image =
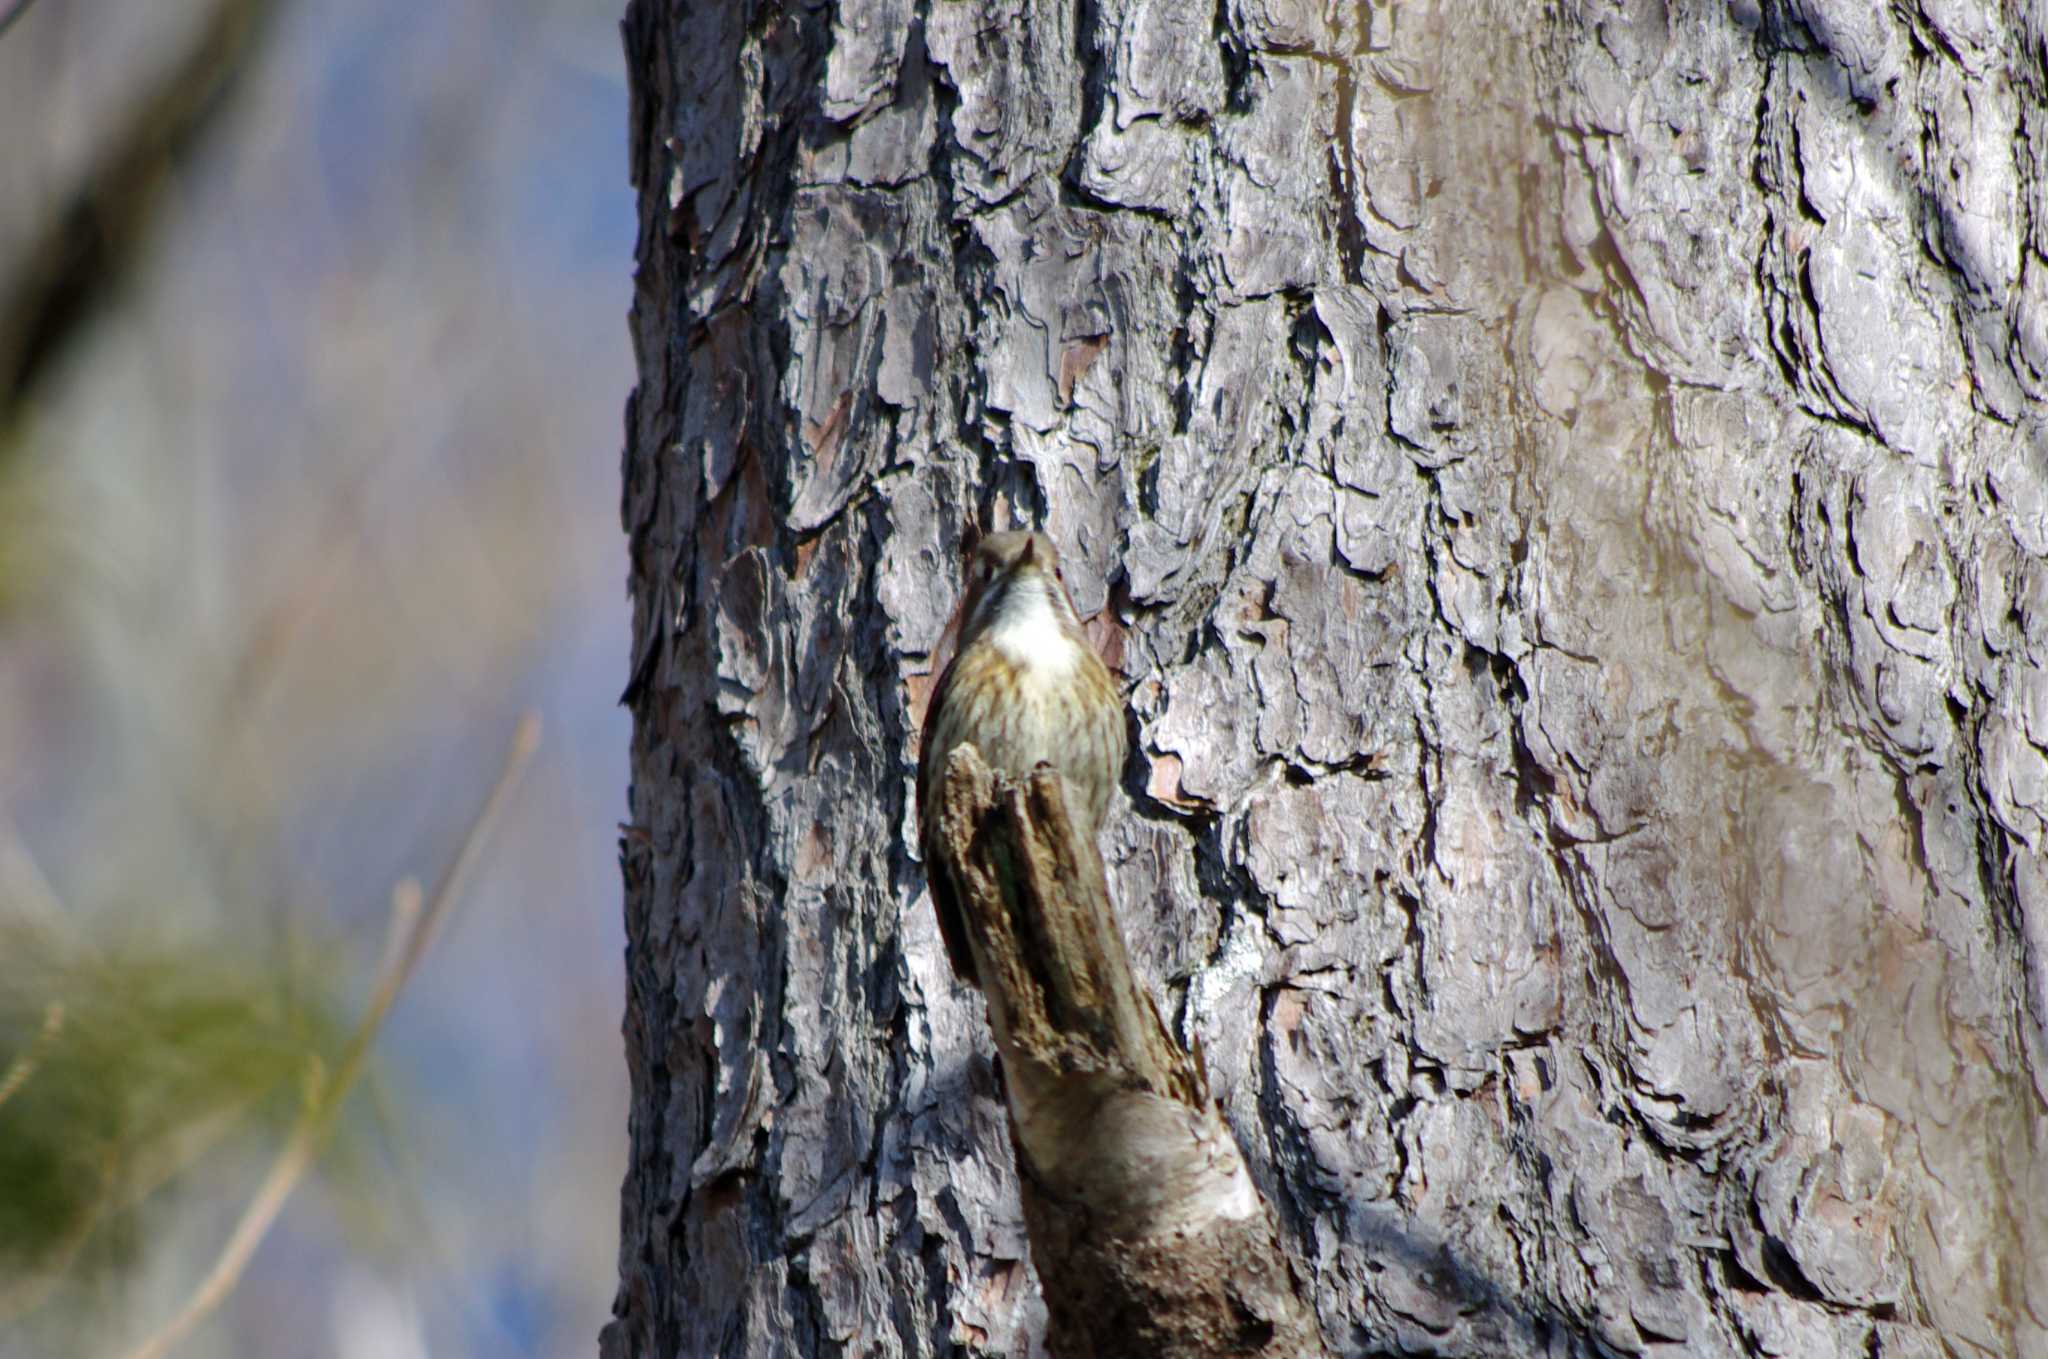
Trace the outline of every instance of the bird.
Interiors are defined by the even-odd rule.
[[[1128,754],[1123,699],[1117,682],[1081,629],[1052,540],[1041,532],[1009,531],[984,535],[965,549],[957,650],[939,680],[924,719],[916,782],[920,847],[942,937],[955,973],[971,985],[980,986],[960,903],[953,889],[939,819],[946,760],[961,744],[972,743],[996,776],[1023,780],[1041,763],[1050,764],[1063,779],[1067,811],[1079,833],[1093,838],[1102,826]]]

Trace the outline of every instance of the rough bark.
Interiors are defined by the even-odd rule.
[[[1178,1046],[1132,969],[1095,845],[1069,820],[1060,776],[1044,767],[1021,787],[1000,783],[970,744],[953,752],[945,769],[941,823],[947,873],[956,892],[999,1055],[1032,1257],[1044,1284],[1050,1349],[1066,1359],[1211,1359],[1226,1355],[1305,1359],[1327,1355],[1300,1300],[1298,1279],[1212,1095],[1199,1057]]]
[[[844,0],[838,7],[634,4],[627,19],[642,237],[623,506],[632,547],[634,784],[625,841],[632,1133],[612,1355],[1027,1354],[1045,1332],[979,1000],[952,982],[907,844],[913,720],[956,587],[950,565],[963,518],[1042,517],[1130,684],[1135,753],[1103,846],[1135,963],[1182,1042],[1200,1042],[1227,1118],[1306,1275],[1324,1341],[1340,1353],[1892,1356],[2048,1353],[2048,141],[2041,19],[1994,2],[1327,6],[1296,0]]]

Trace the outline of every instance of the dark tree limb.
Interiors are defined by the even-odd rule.
[[[154,237],[163,200],[155,191],[175,158],[191,149],[213,122],[235,77],[243,71],[267,20],[274,14],[277,0],[215,0],[179,57],[142,88],[100,146],[69,195],[61,198],[18,258],[0,261],[0,422],[17,410],[34,383]],[[0,30],[27,9],[22,4],[0,12]]]
[[[1022,785],[995,778],[970,744],[953,753],[946,769],[942,829],[1004,1072],[1028,1231],[1050,1314],[1050,1347],[1064,1359],[1144,1354],[1176,1359],[1229,1355],[1290,1356],[1326,1354],[1270,1215],[1213,1100],[1200,1058],[1178,1046],[1134,974],[1110,902],[1100,853],[1068,820],[1060,778],[1044,766]]]

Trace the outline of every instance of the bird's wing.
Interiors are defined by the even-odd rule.
[[[949,689],[958,669],[957,658],[948,666],[934,690],[923,722],[916,782],[920,846],[930,894],[944,944],[955,973],[971,985],[979,984],[963,918],[943,857],[944,849],[939,833],[939,803],[943,789],[944,768],[938,766],[936,743],[939,716],[946,702]]]

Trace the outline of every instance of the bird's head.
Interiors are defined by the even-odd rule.
[[[1056,548],[1047,536],[1039,532],[1013,531],[986,535],[968,548],[966,556],[962,640],[1001,634],[1021,649],[1042,641],[1049,644],[1084,643],[1079,620],[1065,586]]]

